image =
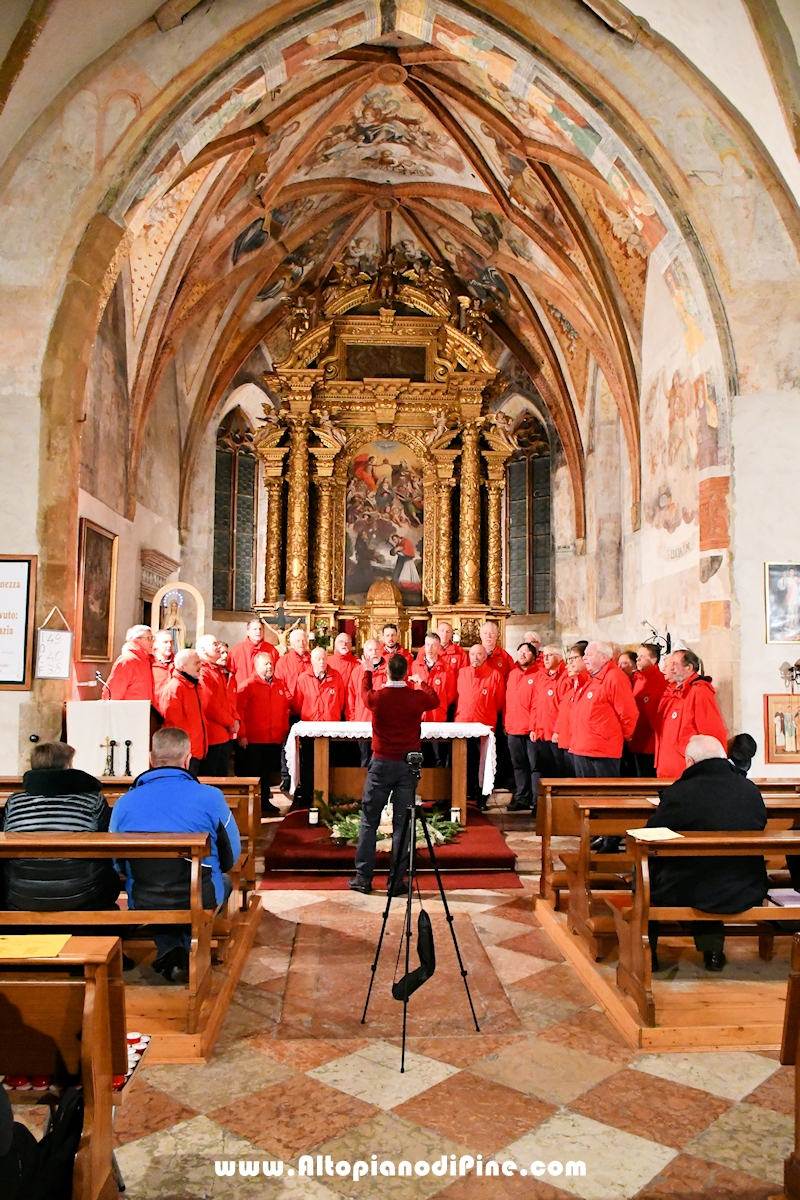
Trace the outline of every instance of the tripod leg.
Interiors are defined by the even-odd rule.
[[[392,898],[392,893],[399,860],[393,863],[389,874],[387,900],[384,912],[381,930],[373,962],[371,966],[371,977],[362,1016],[361,1023],[365,1025],[368,1007],[375,979],[375,976],[386,929]],[[410,820],[410,811],[406,811],[402,832],[403,840]]]
[[[464,966],[456,936],[453,921],[453,917],[449,909],[428,826],[424,810],[420,810],[420,817],[428,850],[441,897],[447,921],[449,925],[461,975],[463,980],[469,1004],[476,1031],[481,1032],[477,1019],[467,977],[468,972]]]
[[[405,953],[405,974],[407,982],[410,969],[410,956],[411,926],[416,847],[416,824],[417,816],[416,801],[413,797],[412,803],[407,810],[404,826],[404,834],[406,825],[410,823],[410,833],[408,879],[408,890],[405,929],[406,942]],[[404,1073],[405,1063],[407,1028],[408,996],[408,982],[404,987],[403,1005],[402,1045],[401,1054],[401,1073]],[[405,841],[401,840],[401,847],[405,847]],[[400,855],[397,861],[401,861]]]

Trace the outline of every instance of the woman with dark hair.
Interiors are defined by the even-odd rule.
[[[63,742],[44,742],[35,745],[31,753],[31,769],[23,775],[23,791],[10,795],[0,815],[0,827],[5,833],[84,832],[108,832],[111,813],[98,779],[82,771],[71,768],[75,750]],[[94,910],[113,908],[120,891],[120,878],[110,859],[8,859],[4,865],[3,907],[8,910],[41,911]]]

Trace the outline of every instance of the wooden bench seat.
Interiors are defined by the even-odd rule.
[[[240,895],[242,909],[247,908],[248,894],[256,889],[256,850],[261,831],[261,817],[262,809],[259,777],[201,777],[198,782],[216,787],[222,791],[235,819],[240,836],[242,851],[239,861],[230,872],[235,888]],[[100,781],[105,799],[111,807],[118,798],[129,790],[134,781],[132,777],[103,777]],[[22,789],[22,777],[0,777],[0,806],[4,805],[9,796]]]
[[[724,922],[726,935],[759,935],[770,945],[775,933],[774,922],[800,922],[800,907],[784,907],[767,903],[733,914],[711,913],[689,907],[655,905],[651,904],[649,862],[651,858],[711,856],[715,857],[772,856],[800,853],[800,831],[785,831],[709,832],[688,834],[674,841],[646,842],[627,837],[627,850],[632,860],[636,887],[632,894],[609,895],[604,899],[612,914],[619,943],[619,960],[617,968],[617,987],[634,1000],[644,1022],[653,1027],[656,1023],[656,1011],[652,988],[651,956],[648,935],[650,921],[687,925],[700,921]]]
[[[0,960],[0,1074],[49,1075],[59,1085],[82,1082],[85,1108],[82,1135],[75,1163],[72,1200],[115,1200],[118,1194],[113,1165],[112,1105],[119,1102],[112,1091],[112,1075],[125,1075],[127,1064],[125,992],[122,980],[122,952],[118,937],[72,937],[56,958],[11,958]],[[15,1104],[27,1094],[12,1093]]]
[[[47,927],[93,927],[114,930],[124,941],[129,930],[154,925],[167,926],[172,925],[191,926],[187,1015],[188,1033],[197,1032],[200,1008],[211,984],[211,959],[212,913],[202,907],[202,861],[210,854],[210,838],[208,834],[154,833],[0,833],[0,859],[29,858],[105,858],[122,860],[136,858],[190,859],[190,908],[183,910],[133,910],[118,908],[108,910],[40,912],[1,910],[0,925],[8,931],[37,930]]]

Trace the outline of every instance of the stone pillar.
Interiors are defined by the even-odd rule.
[[[474,604],[480,602],[480,490],[481,477],[479,443],[480,430],[476,423],[469,423],[463,428],[460,479],[460,547],[459,604]]]
[[[316,601],[321,604],[330,604],[332,600],[332,563],[333,523],[332,519],[333,481],[330,477],[317,477],[315,481],[318,491],[317,536],[315,547],[316,581]]]
[[[265,575],[265,604],[276,604],[280,593],[280,583],[283,548],[283,517],[282,512],[283,480],[279,478],[266,477],[265,482],[268,492]]]
[[[304,413],[292,413],[285,418],[290,429],[290,441],[288,475],[287,551],[286,574],[286,602],[308,602],[308,552],[309,468],[308,433],[309,417]]]
[[[502,583],[502,519],[503,515],[502,502],[504,483],[503,479],[490,479],[485,482],[488,502],[487,545],[487,563],[486,567],[487,587],[487,603],[493,610],[503,606]]]
[[[452,597],[452,494],[453,480],[440,480],[438,486],[438,571],[437,604],[442,605],[450,605]]]

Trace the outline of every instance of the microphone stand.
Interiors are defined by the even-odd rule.
[[[375,955],[371,968],[371,977],[362,1016],[361,1023],[365,1024],[370,1000],[391,906],[393,889],[403,857],[402,849],[406,844],[406,837],[410,830],[408,881],[408,889],[404,924],[405,950],[405,980],[409,975],[413,891],[417,868],[416,848],[417,820],[421,823],[426,843],[452,939],[476,1032],[480,1031],[467,978],[468,973],[464,965],[454,928],[453,919],[447,901],[424,809],[415,795],[405,812],[399,845],[401,850],[393,863],[389,874],[387,900]],[[409,995],[407,981],[403,991],[403,1010],[401,1064],[401,1073],[404,1073],[407,1035],[407,1018]],[[415,792],[421,776],[422,753],[412,751],[407,754],[406,761],[414,781]]]

